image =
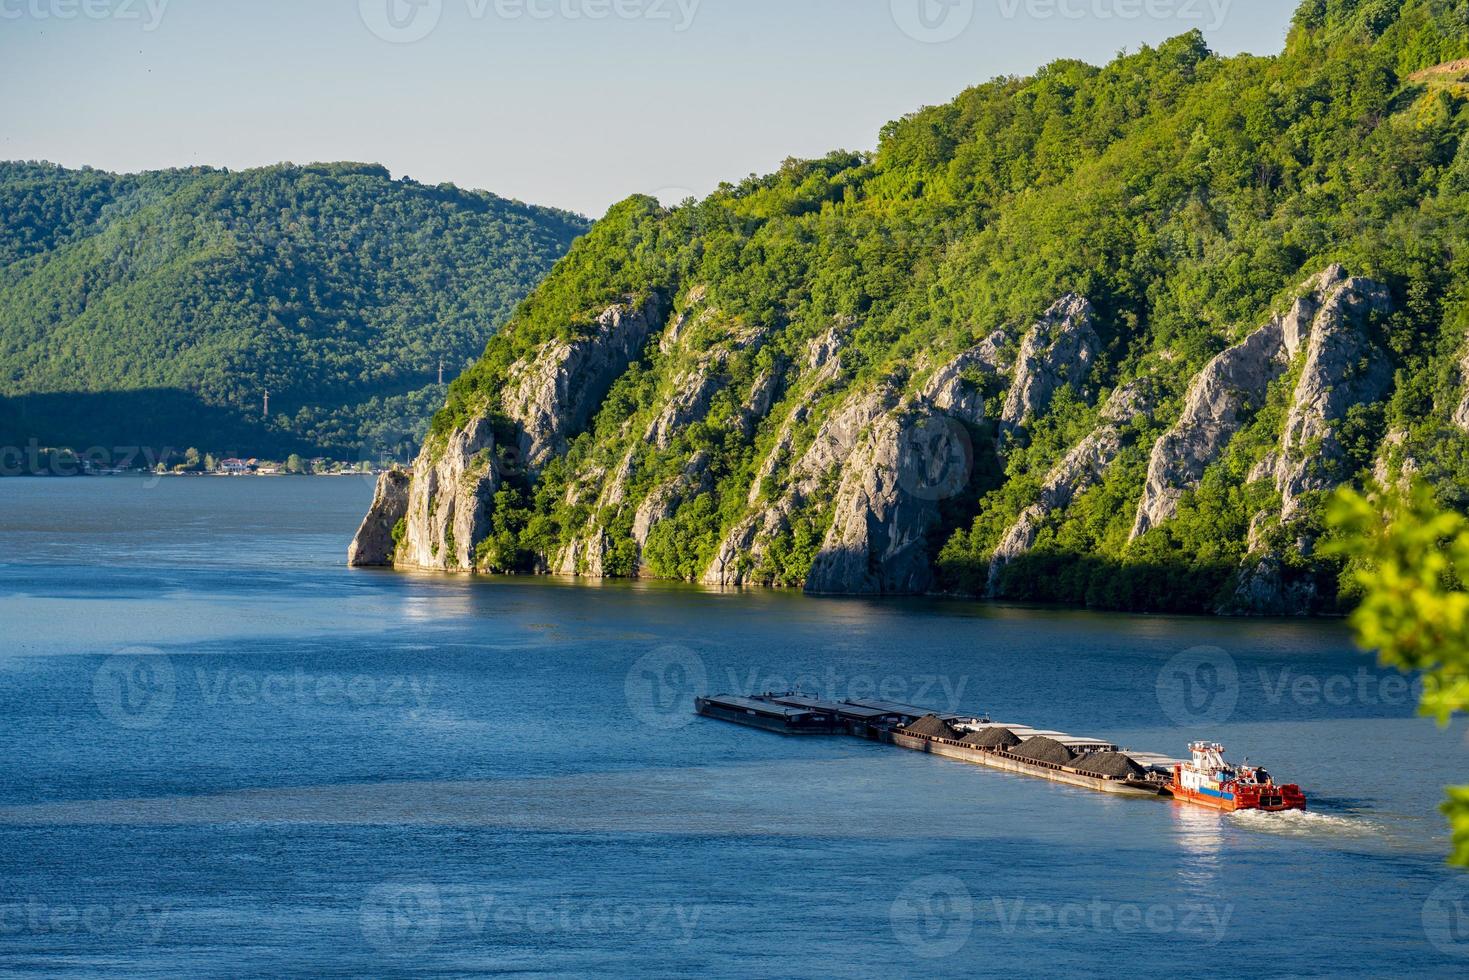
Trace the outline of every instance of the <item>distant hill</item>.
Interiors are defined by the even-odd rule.
[[[589,223],[580,216],[453,187],[396,180],[381,166],[356,164],[283,165],[238,172],[204,168],[123,175],[37,163],[0,164],[0,446],[140,446],[279,456],[292,451],[357,459],[414,443],[445,394],[438,381],[441,359],[446,382],[481,355],[487,340]],[[270,418],[263,417],[265,391],[270,391]]]

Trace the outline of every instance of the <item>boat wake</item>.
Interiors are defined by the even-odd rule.
[[[1307,811],[1270,812],[1255,810],[1242,810],[1228,814],[1232,822],[1249,830],[1291,837],[1331,837],[1341,839],[1367,839],[1385,836],[1385,829],[1375,822],[1362,817]]]

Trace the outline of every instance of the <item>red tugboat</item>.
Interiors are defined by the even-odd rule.
[[[1174,765],[1171,793],[1177,799],[1226,811],[1249,810],[1271,811],[1306,810],[1307,800],[1300,787],[1294,784],[1276,785],[1268,772],[1258,767],[1228,765],[1224,759],[1224,747],[1218,743],[1197,742],[1191,744],[1192,762]]]

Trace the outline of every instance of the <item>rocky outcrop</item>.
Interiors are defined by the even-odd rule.
[[[551,457],[564,452],[568,438],[584,429],[617,378],[639,357],[648,338],[664,316],[663,300],[655,293],[638,304],[630,302],[607,308],[583,337],[551,340],[512,369],[510,384],[502,399],[505,412],[521,428],[520,453],[530,469],[539,469]]]
[[[1103,479],[1123,448],[1123,429],[1134,419],[1151,416],[1154,406],[1153,385],[1149,379],[1140,379],[1115,391],[1102,409],[1099,427],[1079,443],[1047,476],[1036,502],[1024,510],[1014,524],[1006,531],[991,560],[989,575],[989,589],[992,595],[997,589],[1004,566],[1032,549],[1046,519],[1056,512],[1067,509],[1077,497],[1097,484]]]
[[[982,441],[986,454],[1007,445],[1004,435],[1041,419],[1064,388],[1091,400],[1101,342],[1090,303],[1076,295],[1057,302],[1022,336],[999,330],[943,362],[923,350],[869,380],[875,362],[847,351],[857,324],[838,317],[814,336],[780,338],[782,327],[752,328],[715,310],[694,290],[669,324],[656,299],[610,307],[577,335],[547,343],[507,372],[503,393],[460,429],[428,443],[411,472],[385,475],[349,558],[354,565],[387,564],[450,571],[470,570],[493,525],[493,502],[519,452],[526,464],[512,478],[539,482],[547,464],[588,428],[617,379],[640,364],[634,406],[554,469],[557,518],[568,534],[559,553],[519,557],[521,567],[584,577],[640,573],[642,552],[659,528],[704,494],[713,494],[717,512],[743,501],[747,511],[728,526],[699,578],[712,586],[789,583],[804,571],[806,590],[815,594],[884,595],[924,593],[935,588],[935,550],[944,520],[968,521],[982,494],[975,481],[973,432],[1000,433]],[[1173,516],[1180,500],[1222,456],[1293,364],[1302,373],[1278,449],[1250,477],[1277,483],[1288,510],[1261,514],[1249,526],[1252,562],[1240,572],[1223,607],[1235,613],[1294,613],[1319,606],[1310,560],[1311,543],[1288,509],[1341,476],[1338,427],[1353,406],[1385,395],[1392,374],[1372,338],[1371,316],[1388,308],[1386,289],[1333,268],[1309,282],[1290,308],[1211,361],[1189,387],[1179,420],[1151,449],[1146,487],[1134,521],[1138,534]],[[1098,409],[1096,427],[1052,464],[1036,494],[988,556],[990,592],[1004,579],[1004,567],[1026,553],[1115,467],[1155,409],[1155,384],[1147,378],[1122,386]],[[955,574],[972,582],[972,559],[962,555]],[[700,450],[674,456],[691,433]]]
[[[676,380],[674,394],[648,428],[645,439],[661,450],[669,448],[676,435],[690,424],[706,417],[713,399],[725,386],[725,379],[717,373],[720,365],[706,364]]]
[[[648,427],[645,438],[660,450],[669,448],[677,434],[695,422],[705,419],[716,396],[729,386],[727,370],[730,358],[738,352],[758,349],[768,333],[763,329],[736,328],[711,350],[701,353],[694,364],[676,378],[672,391],[659,414]],[[773,375],[761,379],[770,389],[766,395],[761,416],[768,411],[774,392]],[[751,395],[757,401],[748,408],[752,415],[761,408],[759,390]]]
[[[1234,590],[1216,611],[1232,615],[1297,616],[1316,613],[1324,603],[1314,573],[1284,561],[1287,553],[1309,560],[1316,542],[1300,521],[1307,495],[1330,490],[1346,479],[1346,452],[1339,439],[1338,427],[1354,406],[1380,401],[1391,391],[1394,370],[1387,355],[1372,338],[1373,317],[1389,313],[1393,303],[1387,287],[1370,280],[1349,277],[1336,265],[1313,280],[1311,296],[1297,305],[1296,311],[1310,315],[1291,318],[1283,339],[1292,354],[1304,348],[1304,359],[1278,449],[1252,471],[1249,479],[1273,479],[1281,501],[1280,509],[1257,513],[1250,523],[1247,544],[1252,556],[1236,577]],[[1390,476],[1395,439],[1390,434],[1377,461],[1379,478]]]
[[[937,499],[921,491],[934,476],[934,457],[914,446],[925,441],[921,431],[926,426],[942,429],[946,419],[924,408],[913,408],[903,413],[884,416],[874,424],[861,448],[847,464],[834,505],[834,519],[808,577],[805,589],[812,594],[922,594],[933,583],[927,536],[938,519]]]
[[[790,529],[790,518],[820,490],[823,481],[838,471],[863,438],[870,424],[897,405],[898,393],[891,385],[881,385],[875,390],[850,396],[843,406],[826,419],[807,448],[790,467],[783,480],[780,494],[743,519],[726,535],[702,580],[707,584],[729,587],[753,584],[770,542]],[[756,487],[768,482],[794,443],[794,428],[806,416],[805,406],[796,408],[783,427],[781,436],[762,464],[763,478],[757,478]]]
[[[689,290],[682,308],[665,330],[659,342],[659,350],[667,355],[682,342],[690,327],[713,313],[711,309],[698,310],[707,295],[707,288],[700,286]]]
[[[476,546],[490,534],[493,500],[502,482],[492,424],[488,419],[478,418],[450,435],[441,449],[430,442],[414,465],[406,513],[406,526],[397,560],[400,566],[443,571],[465,571],[473,569]]]
[[[1056,302],[1026,334],[1016,364],[1014,378],[1000,420],[1008,428],[1023,426],[1048,408],[1057,390],[1068,385],[1078,391],[1086,383],[1101,347],[1101,341],[1093,325],[1094,313],[1092,306],[1085,298],[1072,294]]]
[[[1396,484],[1408,485],[1422,468],[1421,461],[1409,450],[1409,433],[1401,428],[1390,431],[1384,438],[1374,465],[1373,478],[1377,484],[1386,487]]]
[[[940,411],[973,425],[978,425],[986,416],[984,391],[972,381],[972,376],[995,377],[1008,367],[1004,350],[1008,337],[1003,331],[997,331],[978,345],[966,351],[934,373],[923,389],[922,397]]]
[[[1280,318],[1251,334],[1243,343],[1218,355],[1205,367],[1189,391],[1180,420],[1156,442],[1131,536],[1135,539],[1174,516],[1183,494],[1197,486],[1209,465],[1216,461],[1248,420],[1248,411],[1263,404],[1269,384],[1281,376],[1288,367]]]
[[[760,423],[769,416],[781,392],[783,380],[779,369],[767,371],[758,376],[740,407],[735,421],[745,438],[753,436]]]
[[[982,380],[1000,374],[1006,336],[1000,331],[936,370],[918,392],[875,419],[841,470],[832,521],[805,585],[812,594],[922,594],[934,585],[930,537],[941,518],[941,503],[966,491],[974,467],[974,449],[967,426],[983,423],[986,414]],[[1068,342],[1059,338],[1050,348],[1065,347]]]
[[[570,438],[585,429],[618,377],[638,358],[664,313],[657,294],[640,302],[608,307],[580,334],[547,342],[511,368],[509,382],[498,403],[517,428],[517,450],[527,472],[534,474],[553,456],[564,452]],[[393,560],[400,567],[469,573],[476,565],[476,549],[491,534],[495,497],[504,479],[495,442],[494,425],[486,412],[439,441],[428,441],[413,466],[404,509],[404,533]],[[574,542],[568,553],[541,562],[556,567],[599,567],[598,539],[590,543]],[[617,492],[630,474],[623,470],[601,493]],[[578,495],[583,483],[572,482],[567,491],[569,498]],[[363,555],[373,553],[364,541]]]
[[[394,538],[395,528],[407,517],[411,476],[407,471],[393,470],[381,475],[377,482],[374,498],[368,513],[349,547],[348,564],[352,567],[391,567],[394,563],[397,544]]]
[[[599,527],[594,527],[587,533],[571,541],[558,557],[552,568],[553,574],[568,577],[581,577],[602,578],[605,574],[605,560],[608,549],[606,533]]]
[[[846,337],[851,327],[851,323],[847,321],[839,321],[807,344],[806,360],[808,369],[815,371],[834,365],[839,368],[839,357],[845,346]]]
[[[1387,354],[1375,343],[1370,331],[1372,316],[1388,314],[1393,304],[1388,288],[1370,280],[1348,277],[1336,266],[1321,278],[1322,301],[1311,327],[1306,360],[1285,427],[1275,477],[1282,500],[1282,519],[1289,522],[1299,514],[1304,494],[1334,489],[1346,475],[1341,469],[1346,456],[1336,429],[1354,406],[1378,401],[1391,390],[1394,369]]]
[[[1220,456],[1266,398],[1269,385],[1284,374],[1311,332],[1311,325],[1326,297],[1344,277],[1339,267],[1333,267],[1305,284],[1304,293],[1286,313],[1275,317],[1236,346],[1218,355],[1203,369],[1190,388],[1179,421],[1155,444],[1143,493],[1131,535],[1134,539],[1173,517],[1184,494],[1198,485],[1205,472]]]
[[[790,457],[810,404],[797,405],[782,425],[758,469],[748,502],[755,511],[730,529],[703,578],[708,585],[735,586],[757,582],[771,542],[790,531],[793,516],[808,505],[823,508],[822,493],[830,493],[830,524],[806,581],[807,591],[819,594],[912,594],[927,591],[933,583],[930,535],[940,519],[940,503],[966,489],[975,463],[968,428],[986,420],[985,387],[1009,368],[1007,334],[998,331],[933,371],[905,398],[895,379],[845,399],[793,462]],[[1045,407],[1059,385],[1084,376],[1098,348],[1087,301],[1072,296],[1056,305],[1029,334],[1027,376],[1033,406]],[[844,332],[839,324],[807,345],[808,385],[819,386],[839,371]],[[774,484],[781,488],[772,500],[765,494]]]

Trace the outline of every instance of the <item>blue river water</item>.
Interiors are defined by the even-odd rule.
[[[687,587],[454,578],[346,570],[345,547],[372,494],[363,479],[234,479],[0,480],[0,973],[56,976],[409,974],[807,976],[1463,976],[1469,969],[1469,877],[1444,866],[1443,786],[1467,781],[1465,730],[1416,718],[1412,685],[1355,650],[1342,623],[1126,617],[943,601],[833,601],[780,593],[717,594]],[[1181,756],[1189,739],[1211,738],[1307,789],[1309,814],[1225,815],[1161,801],[1119,799],[845,738],[790,739],[693,717],[692,694],[795,688],[830,696],[880,696],[1117,741],[1131,748]]]

